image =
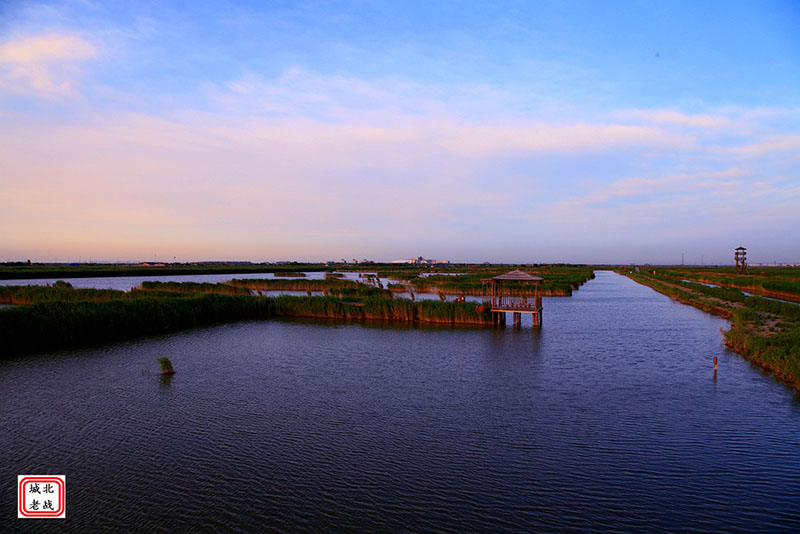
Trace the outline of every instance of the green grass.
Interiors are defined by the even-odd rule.
[[[592,268],[577,266],[535,266],[513,265],[511,266],[467,267],[463,270],[473,270],[467,274],[418,276],[407,271],[383,271],[380,275],[403,281],[413,287],[414,292],[440,292],[447,295],[481,295],[483,290],[482,280],[508,272],[517,268],[545,279],[538,287],[539,294],[546,296],[569,296],[584,283],[595,277]],[[538,290],[535,284],[518,283],[505,285],[504,291],[509,295],[532,295]]]
[[[300,279],[277,280],[275,279],[233,279],[228,283],[233,286],[255,290],[266,291],[288,290],[293,291],[329,291],[333,289],[343,289],[347,288],[354,289],[365,285],[353,280],[344,280],[335,278],[322,280]]]
[[[146,297],[174,296],[178,293],[188,294],[202,292],[198,289],[194,291],[189,291],[184,288],[180,289],[167,283],[163,286],[154,285],[148,290],[133,290],[129,292],[107,289],[95,289],[89,288],[75,289],[68,283],[59,281],[51,286],[0,286],[0,304],[28,305],[46,302],[106,302],[118,300],[128,300]],[[214,284],[192,284],[196,286],[217,286]],[[226,292],[224,290],[206,292]]]
[[[249,295],[251,291],[247,288],[225,283],[206,283],[184,282],[166,282],[144,281],[141,286],[141,291],[154,291],[180,293],[208,293]]]
[[[672,278],[680,278],[727,287],[742,289],[748,292],[796,301],[800,301],[800,268],[751,267],[744,275],[732,267],[670,267],[656,270],[658,274]]]
[[[382,320],[415,323],[421,322],[445,324],[487,325],[492,323],[488,313],[478,313],[474,304],[459,303],[417,302],[371,295],[358,302],[336,297],[298,297],[290,296],[264,297],[210,293],[157,293],[139,292],[140,296],[132,296],[105,301],[73,300],[61,301],[46,299],[31,305],[0,309],[0,356],[6,357],[10,355],[64,347],[119,340],[137,336],[165,332],[214,323],[247,319],[265,319],[275,317],[312,317],[342,320]]]

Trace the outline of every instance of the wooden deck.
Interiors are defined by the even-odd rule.
[[[525,313],[531,314],[533,326],[541,326],[542,322],[542,306],[541,297],[533,298],[499,296],[485,302],[484,306],[490,309],[492,313],[493,324],[501,326],[504,326],[506,322],[506,313],[512,313],[512,322],[513,326],[521,326],[521,315]]]

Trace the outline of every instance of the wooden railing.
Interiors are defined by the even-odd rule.
[[[500,308],[509,310],[534,311],[541,307],[541,297],[538,298],[534,297],[521,297],[497,296],[491,298],[485,302],[484,306],[491,306],[492,309],[498,309]]]

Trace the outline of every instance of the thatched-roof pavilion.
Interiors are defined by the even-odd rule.
[[[543,278],[517,269],[510,272],[487,279],[482,280],[483,288],[484,305],[491,308],[494,324],[505,324],[505,312],[511,312],[514,326],[521,325],[521,313],[532,313],[533,326],[541,326],[542,300],[540,289]],[[532,285],[531,296],[522,288],[512,288],[513,285]],[[520,294],[523,296],[511,296],[515,294]]]

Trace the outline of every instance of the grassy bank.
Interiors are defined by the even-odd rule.
[[[232,295],[250,295],[250,290],[245,287],[241,287],[226,283],[206,283],[184,282],[160,282],[144,281],[139,289],[140,291],[151,292],[183,293],[187,294],[204,293],[229,294]]]
[[[120,300],[130,300],[145,297],[174,296],[176,291],[154,289],[146,293],[142,291],[136,290],[129,292],[107,289],[93,289],[89,288],[75,289],[67,282],[59,281],[51,286],[0,286],[0,304],[27,305],[48,302],[106,302]]]
[[[94,343],[120,340],[142,335],[166,332],[207,324],[248,319],[264,319],[276,317],[311,317],[344,320],[377,320],[454,325],[491,325],[490,313],[477,311],[476,305],[467,303],[419,302],[371,295],[356,302],[345,298],[331,297],[266,297],[183,291],[137,291],[108,300],[84,298],[80,300],[63,297],[66,290],[45,287],[33,304],[0,309],[0,356]],[[54,294],[42,296],[49,291]]]
[[[312,291],[321,292],[325,295],[348,297],[360,297],[379,296],[391,298],[391,291],[350,280],[334,277],[321,280],[300,279],[296,280],[242,279],[233,279],[227,285],[247,290],[262,291]]]
[[[731,329],[724,333],[726,344],[730,349],[800,390],[800,306],[759,297],[747,296],[737,289],[705,286],[699,283],[683,281],[685,273],[668,269],[662,270],[656,269],[656,273],[631,273],[626,270],[619,271],[636,281],[678,301],[731,320]]]
[[[776,267],[757,267],[749,268],[746,273],[741,273],[731,267],[672,267],[663,269],[657,269],[657,273],[666,276],[742,290],[751,293],[768,297],[781,299],[800,303],[800,268]]]
[[[354,289],[364,285],[356,281],[333,278],[327,278],[322,280],[310,279],[234,279],[227,283],[230,285],[251,290],[270,291],[284,290],[287,291],[327,291],[334,288],[339,289],[343,289],[347,288]]]
[[[151,276],[178,275],[272,273],[277,277],[291,280],[304,278],[303,272],[326,271],[326,279],[333,281],[343,276],[342,272],[377,272],[379,276],[402,282],[409,286],[413,292],[439,292],[449,295],[481,295],[482,279],[489,278],[518,268],[544,278],[540,293],[545,296],[567,296],[594,276],[591,268],[580,265],[499,265],[473,264],[443,265],[355,264],[339,265],[303,264],[295,263],[278,265],[268,264],[181,264],[176,263],[153,265],[105,264],[82,264],[78,265],[26,263],[0,263],[0,279],[37,279],[47,278],[62,279],[86,277]],[[276,285],[271,288],[255,288],[265,290],[325,291],[321,286],[284,286]],[[532,287],[518,286],[512,290],[518,295],[530,295],[534,291]],[[460,273],[455,276],[436,275],[441,272]]]

